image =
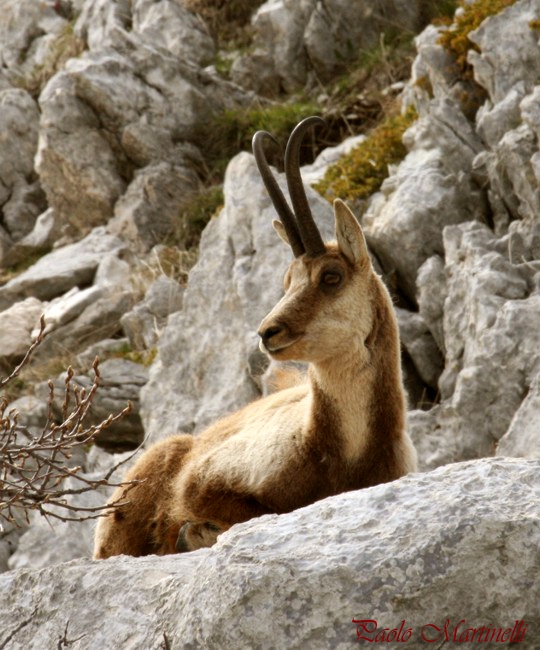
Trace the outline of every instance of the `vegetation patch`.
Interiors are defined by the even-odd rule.
[[[379,125],[367,136],[365,141],[344,156],[335,164],[328,168],[324,177],[315,187],[318,192],[330,201],[337,197],[347,200],[354,201],[365,199],[378,190],[388,174],[388,166],[400,162],[405,156],[407,151],[402,141],[402,137],[405,131],[414,121],[418,117],[415,110],[412,106],[405,114],[400,114],[389,117]]]
[[[223,189],[221,185],[212,185],[203,189],[195,195],[183,205],[179,213],[178,217],[173,224],[171,233],[168,239],[168,244],[179,246],[187,251],[192,249],[198,246],[202,231],[210,220],[224,204],[224,200]]]
[[[275,104],[247,109],[237,109],[227,110],[215,116],[211,124],[206,126],[203,132],[198,137],[204,150],[210,179],[220,180],[230,159],[240,151],[251,151],[251,140],[255,132],[259,130],[269,131],[277,139],[285,142],[291,131],[301,119],[314,114],[318,114],[322,111],[319,106],[312,102],[299,101],[291,103]]]
[[[504,9],[514,4],[517,0],[480,0],[470,3],[466,0],[460,0],[459,4],[460,10],[457,14],[451,27],[440,34],[439,43],[454,57],[460,73],[465,79],[473,79],[472,67],[467,60],[468,51],[472,49],[478,51],[478,46],[469,40],[469,34],[478,28],[483,21],[489,17],[498,14]]]
[[[128,342],[122,344],[119,348],[108,355],[102,355],[102,359],[111,358],[119,358],[134,362],[145,367],[149,367],[155,359],[157,355],[157,348],[153,347],[149,349],[141,350],[133,350]]]

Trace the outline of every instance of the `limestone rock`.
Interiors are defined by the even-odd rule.
[[[33,433],[42,430],[46,423],[48,411],[47,410],[47,403],[46,399],[42,399],[34,395],[23,395],[9,403],[9,410],[15,410],[18,414],[18,423],[24,428]]]
[[[401,343],[410,356],[423,382],[431,388],[436,388],[443,366],[443,359],[433,337],[421,315],[413,312],[395,307],[399,326]]]
[[[75,319],[84,309],[102,296],[104,292],[100,287],[92,286],[81,290],[77,287],[74,287],[63,295],[51,301],[46,307],[43,312],[46,324],[45,332],[48,333],[57,328]]]
[[[530,458],[540,458],[540,438],[539,434],[540,420],[540,373],[532,381],[525,398],[516,412],[507,431],[499,441],[496,452],[497,456],[504,456]]]
[[[537,514],[539,461],[486,459],[450,466],[380,486],[333,497],[288,514],[262,517],[236,526],[222,536],[213,548],[178,556],[133,558],[121,557],[95,562],[82,559],[38,570],[20,569],[0,575],[0,643],[12,650],[52,648],[63,635],[81,650],[100,647],[160,648],[165,642],[189,649],[222,647],[224,638],[230,647],[349,649],[357,637],[357,626],[351,619],[376,620],[378,629],[411,628],[409,644],[421,647],[423,634],[442,632],[446,619],[461,634],[468,628],[512,628],[518,619],[527,625],[521,648],[535,650],[540,611],[534,586],[540,580],[538,557],[540,526]]]
[[[56,11],[54,5],[60,3],[46,2],[34,2],[34,0],[2,0],[0,4],[0,13],[3,17],[0,27],[0,55],[1,67],[14,71],[21,68],[26,71],[30,71],[36,64],[42,63],[48,43],[47,35],[60,33],[67,23],[65,18]]]
[[[415,31],[427,17],[420,5],[401,0],[390,2],[380,0],[376,2],[358,1],[353,3],[342,0],[330,0],[322,3],[311,0],[296,2],[289,0],[267,0],[255,13],[252,21],[255,32],[254,51],[236,60],[232,70],[233,81],[264,95],[275,95],[282,91],[292,92],[305,85],[311,75],[326,83],[342,71],[346,63],[363,51],[369,50],[377,44],[390,23],[394,26]]]
[[[180,59],[192,61],[203,66],[215,56],[215,45],[203,21],[194,14],[185,9],[182,3],[169,0],[157,3],[150,0],[137,0],[133,3],[124,1],[112,3],[105,0],[83,2],[82,10],[75,25],[75,32],[86,41],[91,50],[98,50],[110,46],[115,47],[122,43],[123,32],[131,32],[149,45],[165,49]]]
[[[158,43],[180,59],[185,60],[190,60],[202,66],[206,65],[215,57],[216,51],[215,44],[204,22],[195,14],[185,9],[182,3],[172,0],[156,3],[152,0],[137,0],[132,6],[133,18],[132,29],[153,45]]]
[[[469,34],[469,39],[479,47],[480,52],[470,49],[468,57],[474,69],[475,80],[486,89],[493,104],[503,101],[517,85],[524,84],[529,93],[540,79],[540,47],[536,30],[531,28],[530,22],[538,18],[538,4],[536,0],[522,0],[483,21],[477,30]],[[514,45],[519,42],[520,47],[515,49]]]
[[[4,524],[0,530],[0,573],[6,572],[9,568],[8,562],[9,558],[16,549],[20,538],[25,531],[22,522],[20,528],[12,524]]]
[[[4,536],[0,533],[0,555],[3,542],[5,550],[9,552],[6,569],[30,568],[34,570],[80,558],[87,558],[92,554],[95,517],[80,521],[62,521],[53,517],[46,519],[36,513],[30,513],[30,526],[23,526],[10,531]],[[70,467],[80,467],[83,471],[79,474],[83,479],[98,480],[110,475],[111,483],[120,483],[123,474],[133,463],[138,454],[131,452],[120,454],[109,454],[94,444],[86,454],[80,447],[74,449],[72,457],[67,460]],[[80,489],[85,487],[83,483],[73,478],[68,478],[66,487],[73,489],[74,493],[66,497],[68,504],[82,508],[100,508],[112,494],[112,488],[101,487],[96,490],[80,493]],[[70,513],[55,506],[49,506],[50,510],[64,516]],[[95,513],[80,511],[79,515],[91,514]],[[17,534],[17,545],[11,539]]]
[[[117,238],[108,234],[102,229],[97,229],[80,241],[57,249],[40,258],[36,263],[0,288],[0,308],[5,308],[14,302],[26,296],[34,296],[42,300],[49,300],[66,292],[76,286],[83,286],[91,284],[97,267],[103,255],[112,251],[121,251],[124,247],[123,242]]]
[[[38,323],[43,310],[43,304],[35,298],[30,297],[25,300],[15,304],[10,308],[0,313],[0,373],[6,377],[23,358],[33,340],[31,334]]]
[[[409,300],[416,303],[416,275],[422,265],[430,256],[443,253],[442,232],[445,225],[483,217],[485,206],[482,194],[469,173],[475,155],[481,148],[480,142],[457,106],[448,100],[432,100],[429,115],[418,120],[405,134],[404,140],[410,152],[394,173],[384,182],[380,192],[373,197],[362,220],[369,241],[386,272],[396,271],[399,286]],[[455,135],[467,133],[465,137]]]
[[[104,360],[99,366],[100,383],[86,420],[87,425],[98,424],[105,420],[110,414],[114,415],[122,411],[130,401],[132,405],[131,413],[102,431],[97,437],[96,442],[99,446],[118,451],[137,447],[143,441],[144,433],[139,413],[139,392],[148,380],[148,370],[142,365],[126,359],[118,358]],[[74,377],[74,383],[85,388],[88,393],[93,379],[90,375],[79,375]],[[62,391],[64,384],[64,374],[55,381],[58,392]]]
[[[446,296],[446,286],[445,267],[443,259],[440,256],[436,255],[427,259],[422,265],[419,270],[416,278],[419,313],[428,327],[440,351],[445,353],[445,346],[443,328],[443,324],[444,304]]]
[[[81,521],[75,527],[72,522],[63,522],[45,518],[38,514],[31,514],[31,526],[22,535],[18,542],[16,550],[9,556],[8,565],[11,570],[26,567],[34,569],[51,566],[77,558],[90,556],[92,552],[93,531],[95,524],[93,520]],[[106,497],[98,491],[91,491],[76,496],[70,499],[71,503],[82,508],[88,508],[102,505]],[[77,490],[82,485],[69,478],[65,487]]]
[[[167,316],[181,310],[184,290],[176,281],[166,276],[161,276],[147,288],[144,299],[135,306],[133,310],[122,316],[121,323],[124,331],[129,339],[132,350],[148,350],[155,346],[162,330],[166,323]]]
[[[0,131],[3,135],[0,141],[0,209],[2,217],[3,241],[0,245],[0,265],[6,265],[6,257],[13,242],[21,239],[31,231],[37,217],[45,208],[44,197],[33,169],[33,162],[38,140],[39,111],[36,102],[25,90],[13,88],[0,90]]]
[[[71,354],[77,354],[92,344],[117,335],[121,333],[120,317],[133,307],[134,295],[130,289],[123,290],[118,287],[94,287],[84,291],[81,297],[80,312],[75,307],[68,315],[75,318],[52,330],[36,350],[35,357],[41,359],[62,358],[67,348]]]
[[[70,223],[80,231],[105,223],[112,214],[114,204],[125,189],[126,183],[120,171],[113,147],[115,141],[109,142],[106,126],[99,123],[106,114],[103,106],[89,104],[77,91],[77,77],[66,70],[59,73],[51,79],[40,96],[41,113],[39,143],[36,167],[47,195],[48,203],[62,219]],[[114,58],[111,54],[107,62],[118,91],[123,83],[119,81],[120,65],[113,75]],[[73,59],[71,63],[79,69],[85,64]],[[123,93],[129,101],[133,101],[125,87]],[[85,67],[91,67],[91,63],[87,63]],[[97,118],[102,111],[104,116]]]
[[[109,231],[122,236],[131,242],[132,247],[147,251],[170,234],[174,222],[180,213],[182,206],[193,197],[200,184],[199,178],[193,169],[164,162],[136,171],[134,179],[116,205],[114,212],[115,216],[109,224]]]
[[[415,43],[417,54],[411,66],[411,79],[404,89],[403,96],[404,106],[414,105],[421,117],[429,113],[432,98],[439,100],[450,98],[457,99],[452,91],[456,79],[454,63],[451,56],[439,42],[440,35],[444,28],[440,26],[428,25],[415,39]]]
[[[270,95],[278,94],[282,89],[289,91],[304,85],[307,77],[308,65],[303,44],[303,33],[315,4],[314,0],[308,0],[298,3],[282,0],[270,0],[259,7],[252,20],[255,31],[255,49],[254,56],[240,57],[233,66],[232,77],[234,81],[259,93]]]
[[[402,29],[416,31],[420,26],[421,18],[419,5],[403,0],[388,2],[381,0],[376,2],[364,1],[351,3],[346,0],[332,0],[315,4],[304,34],[304,43],[310,64],[320,79],[324,81],[329,80],[342,67],[343,62],[351,57],[352,43],[356,52],[370,50],[378,43],[389,22]]]
[[[53,245],[58,238],[59,232],[59,224],[53,210],[49,208],[44,212],[38,216],[31,231],[21,239],[13,243],[11,239],[6,239],[6,247],[3,252],[3,264],[7,267],[14,266],[33,256],[38,256],[52,249]]]
[[[185,167],[185,150],[177,143],[195,140],[215,114],[225,109],[246,104],[249,99],[237,86],[206,72],[190,61],[179,57],[164,48],[158,47],[138,34],[117,25],[109,29],[108,20],[129,20],[130,11],[126,3],[121,3],[127,11],[127,19],[120,5],[101,2],[95,6],[95,11],[104,12],[102,29],[109,35],[99,47],[90,35],[91,49],[79,57],[69,60],[63,69],[50,80],[40,96],[41,115],[37,167],[50,206],[79,232],[106,222],[113,216],[116,203],[129,187],[128,194],[119,210],[143,211],[134,220],[170,220],[170,212],[175,207],[166,205],[172,196],[174,201],[180,192],[193,191],[197,178],[193,169]],[[139,167],[147,165],[140,158],[141,150],[148,149],[149,140],[165,143],[162,148],[150,145],[158,155],[153,168],[140,171]],[[149,3],[138,2],[142,6],[153,12]],[[148,206],[144,207],[145,189],[149,195],[146,199]],[[160,3],[161,8],[175,3]],[[165,215],[159,216],[165,206]]]

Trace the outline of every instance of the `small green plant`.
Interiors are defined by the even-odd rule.
[[[480,26],[485,19],[499,13],[504,9],[514,4],[517,0],[477,0],[471,4],[464,0],[460,0],[459,5],[461,11],[455,18],[451,27],[440,34],[439,43],[453,55],[461,75],[466,78],[472,79],[472,68],[467,60],[468,51],[472,49],[478,51],[478,47],[469,39],[469,34]]]
[[[388,175],[388,165],[397,163],[403,159],[407,152],[402,140],[403,133],[413,122],[417,116],[415,109],[410,107],[405,114],[389,117],[372,131],[361,144],[339,160],[336,164],[329,167],[323,179],[315,185],[315,189],[322,195],[330,201],[338,197],[350,201],[365,199],[378,190],[384,180]]]

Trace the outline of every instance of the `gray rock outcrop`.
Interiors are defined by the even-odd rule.
[[[232,69],[232,79],[241,85],[262,94],[275,95],[282,91],[293,92],[304,86],[311,77],[325,82],[337,76],[347,62],[370,50],[379,43],[381,36],[389,27],[417,32],[429,17],[429,9],[420,3],[413,3],[401,0],[384,0],[348,2],[343,0],[328,0],[324,3],[308,0],[297,2],[290,0],[267,0],[255,13],[252,20],[255,36],[252,51],[236,59]]]
[[[114,647],[157,648],[222,648],[226,638],[227,647],[346,649],[356,642],[358,625],[351,620],[375,620],[379,634],[403,626],[409,647],[423,647],[426,638],[444,640],[445,620],[451,639],[465,639],[466,629],[513,629],[516,621],[523,621],[521,647],[535,650],[540,619],[540,607],[535,588],[540,578],[538,501],[540,497],[538,478],[539,461],[486,459],[444,467],[430,473],[413,475],[390,484],[333,497],[285,515],[266,516],[234,527],[213,548],[178,556],[135,558],[122,557],[95,562],[83,559],[39,570],[20,569],[0,575],[0,645],[11,650],[51,648],[64,637],[77,650]]]

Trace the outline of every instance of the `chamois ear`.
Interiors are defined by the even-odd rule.
[[[274,229],[279,236],[286,244],[290,246],[290,243],[286,233],[285,227],[283,225],[281,221],[277,220],[273,220],[272,224],[274,228]]]
[[[356,264],[368,256],[367,246],[364,235],[360,226],[354,215],[347,205],[341,199],[335,199],[333,206],[335,218],[335,229],[338,246],[341,252],[351,263]]]

